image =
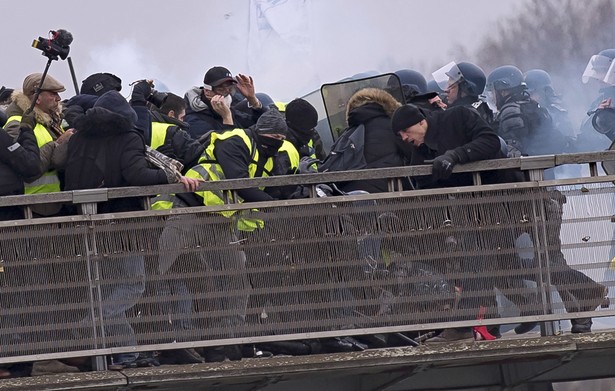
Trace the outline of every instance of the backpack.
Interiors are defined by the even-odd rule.
[[[331,151],[319,166],[319,172],[355,170],[364,169],[367,165],[364,154],[365,132],[365,126],[362,124],[357,126],[346,128],[332,146]]]

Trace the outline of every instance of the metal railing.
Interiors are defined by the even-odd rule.
[[[403,191],[399,179],[430,174],[430,166],[406,167],[202,183],[201,189],[230,190],[259,186],[310,185],[340,181],[388,178],[390,191],[386,193],[182,208],[165,211],[152,210],[96,215],[96,203],[112,199],[182,192],[181,185],[89,190],[42,195],[0,197],[0,206],[54,203],[79,204],[85,214],[0,222],[0,271],[3,315],[0,321],[1,363],[50,358],[108,355],[112,353],[367,334],[433,330],[440,328],[539,321],[545,322],[544,334],[554,332],[548,323],[554,320],[615,315],[614,309],[596,311],[605,287],[612,288],[613,280],[609,275],[613,237],[612,218],[615,214],[615,176],[598,176],[598,162],[615,159],[612,152],[484,161],[456,167],[455,172],[473,172],[517,168],[528,172],[531,181],[481,186],[479,174],[474,175],[476,186]],[[589,165],[589,176],[543,181],[543,170],[565,164]],[[241,210],[264,221],[264,229],[247,233],[236,230],[235,220],[215,212]],[[515,304],[509,312],[502,312],[502,297]]]

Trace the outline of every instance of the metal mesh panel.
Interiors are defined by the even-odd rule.
[[[3,355],[13,355],[76,350],[84,347],[83,342],[75,339],[71,332],[72,325],[78,313],[90,310],[91,299],[88,294],[87,251],[84,245],[84,237],[87,233],[87,227],[76,223],[60,223],[21,227],[0,228],[0,246],[2,306],[0,333]]]
[[[87,224],[70,222],[1,228],[0,251],[4,317],[0,331],[6,356],[76,350],[243,338],[395,326],[410,330],[451,321],[471,321],[481,317],[490,318],[531,315],[595,310],[607,286],[614,284],[609,262],[612,257],[613,184],[602,184],[544,189],[534,188],[424,195],[411,192],[392,198],[367,197],[318,199],[290,206],[284,204],[251,212],[238,211],[228,218],[218,213],[186,211],[166,216],[92,218]],[[239,218],[262,219],[265,228],[249,232],[237,230]],[[513,304],[512,312],[502,313],[503,297]]]

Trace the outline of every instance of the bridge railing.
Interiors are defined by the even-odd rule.
[[[145,205],[152,195],[182,192],[180,185],[92,190],[0,198],[0,206],[54,203],[78,204],[83,214],[0,222],[0,271],[3,315],[0,319],[1,363],[78,356],[100,356],[113,353],[379,333],[422,332],[439,328],[541,321],[544,333],[552,333],[552,320],[615,315],[615,310],[598,308],[606,288],[612,288],[611,258],[614,246],[612,220],[615,215],[615,176],[598,175],[598,163],[615,158],[612,151],[479,162],[456,167],[455,172],[474,172],[515,168],[526,170],[531,181],[483,186],[477,173],[474,186],[403,191],[399,179],[430,174],[430,166],[406,167],[203,183],[201,189],[233,191],[244,187],[306,185],[313,188],[317,184],[362,179],[389,178],[389,193],[302,199],[96,215],[97,202],[126,197],[143,197]],[[543,180],[543,170],[566,164],[589,166],[588,174],[563,179]],[[236,229],[239,216],[263,220],[264,228],[249,233]],[[504,311],[501,303],[504,298],[515,305]]]

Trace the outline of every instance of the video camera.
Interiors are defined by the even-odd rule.
[[[613,140],[615,135],[615,108],[608,108],[598,109],[590,113],[594,114],[592,120],[592,124],[595,130],[600,133],[606,135]]]
[[[57,31],[51,30],[49,39],[40,37],[32,42],[32,47],[41,50],[43,55],[47,56],[51,60],[58,60],[58,57],[64,60],[68,57],[70,48],[69,46],[73,40],[72,34],[66,30],[58,29]]]

